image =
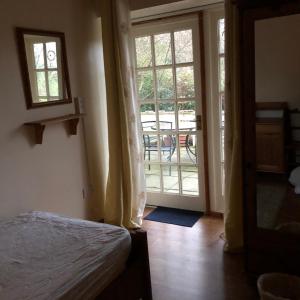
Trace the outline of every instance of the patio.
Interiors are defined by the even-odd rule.
[[[196,154],[196,145],[197,143],[195,131],[195,110],[178,110],[178,127],[176,127],[175,106],[172,105],[172,111],[167,111],[163,109],[158,111],[159,120],[157,123],[160,127],[160,133],[156,127],[156,116],[154,104],[152,110],[147,107],[142,109],[141,116],[144,132],[143,138],[145,150],[145,170],[147,191],[152,192],[159,192],[195,196],[199,194],[198,185],[198,170]],[[166,124],[170,124],[170,127],[163,129]],[[166,147],[169,143],[170,150]],[[181,187],[179,182],[181,178]],[[160,147],[160,154],[158,145]],[[152,121],[154,125],[151,125]]]
[[[198,166],[192,163],[191,159],[189,157],[185,148],[180,148],[180,153],[181,161],[186,164],[179,166],[175,164],[167,164],[159,165],[157,158],[157,153],[151,155],[150,165],[146,157],[145,164],[145,170],[147,191],[152,192],[159,192],[176,194],[189,195],[194,195],[194,196],[199,194],[198,187]],[[177,151],[176,149],[172,157],[172,162],[174,157],[177,161]],[[181,177],[182,190],[180,194],[179,177]]]

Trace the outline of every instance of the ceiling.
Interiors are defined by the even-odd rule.
[[[148,18],[152,16],[175,13],[179,11],[190,11],[194,9],[199,7],[204,6],[223,3],[223,0],[183,0],[179,1],[169,0],[130,0],[130,6],[132,11],[131,14],[131,18],[134,19]]]

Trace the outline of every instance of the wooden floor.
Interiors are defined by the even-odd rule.
[[[223,231],[223,220],[211,217],[203,217],[191,228],[178,226],[144,220],[143,227],[148,233],[148,238],[153,295],[153,300],[220,300],[218,299],[239,300],[258,299],[255,284],[255,280],[248,277],[244,270],[243,259],[241,255],[224,254],[223,249],[224,241],[220,239],[220,235]],[[145,214],[146,216],[152,209],[146,208]]]

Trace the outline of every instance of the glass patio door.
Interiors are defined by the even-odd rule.
[[[202,112],[201,103],[200,52],[198,16],[193,16],[134,26],[134,48],[136,67],[136,83],[140,106],[141,127],[143,131],[143,140],[148,204],[200,211],[204,209],[205,197],[203,181],[204,177],[203,162],[203,139],[201,127],[201,118]]]

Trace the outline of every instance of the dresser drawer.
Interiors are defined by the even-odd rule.
[[[283,125],[280,123],[276,124],[266,123],[259,123],[257,124],[256,125],[256,132],[259,133],[268,134],[268,133],[272,134],[273,133],[278,134],[282,134],[283,132]]]
[[[284,138],[284,129],[283,122],[277,122],[269,123],[256,123],[256,167],[258,171],[266,172],[281,173],[285,173],[285,161]]]

